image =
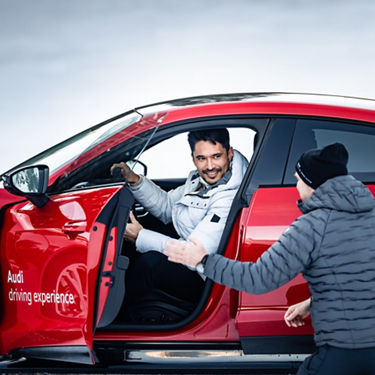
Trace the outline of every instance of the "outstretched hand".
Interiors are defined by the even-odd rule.
[[[168,260],[176,263],[180,263],[188,266],[195,267],[200,263],[203,257],[207,254],[202,244],[197,240],[193,238],[189,237],[188,240],[192,243],[183,242],[175,240],[169,241],[164,248],[164,254],[168,256]]]
[[[303,301],[297,304],[290,306],[286,312],[284,316],[285,323],[286,323],[288,327],[297,327],[302,326],[306,323],[303,319],[307,317],[310,313],[310,310],[311,298],[308,299]]]

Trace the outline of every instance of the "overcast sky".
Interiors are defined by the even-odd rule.
[[[325,93],[375,98],[374,62],[375,58],[375,0],[92,0],[0,0],[0,120],[1,128],[0,173],[16,164],[77,132],[134,107],[163,100],[202,94],[264,91],[283,91]]]

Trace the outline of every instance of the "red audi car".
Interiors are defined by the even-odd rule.
[[[249,166],[231,208],[218,251],[227,257],[244,261],[255,261],[300,214],[296,205],[298,194],[295,188],[294,165],[302,152],[337,141],[343,143],[350,152],[349,172],[364,182],[375,194],[375,100],[321,95],[277,93],[249,93],[185,98],[137,108],[88,129],[41,153],[3,174],[0,189],[1,225],[1,288],[0,353],[3,359],[34,358],[88,364],[144,364],[160,366],[176,363],[194,366],[234,366],[245,363],[291,364],[300,362],[314,349],[311,322],[300,328],[288,328],[282,318],[288,306],[309,297],[307,284],[301,275],[277,290],[263,295],[253,295],[233,290],[207,280],[199,303],[190,307],[169,295],[148,301],[144,309],[163,309],[177,317],[172,323],[150,324],[131,324],[124,321],[119,313],[127,287],[124,277],[128,265],[127,244],[123,239],[129,211],[133,210],[143,226],[168,234],[174,229],[161,223],[134,200],[125,182],[110,174],[110,167],[119,161],[127,162],[167,191],[181,185],[193,166],[187,141],[187,132],[198,129],[226,127],[230,131],[231,144],[248,158]]]

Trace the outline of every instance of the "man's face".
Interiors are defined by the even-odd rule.
[[[315,190],[305,183],[300,177],[296,171],[295,176],[297,178],[297,182],[296,187],[299,193],[301,200],[303,201],[311,197]]]
[[[209,141],[198,141],[195,145],[194,151],[192,154],[193,161],[197,169],[199,174],[208,184],[212,185],[219,181],[228,170],[233,157],[233,150],[231,147],[228,152],[227,152],[224,146],[217,141],[215,145]]]

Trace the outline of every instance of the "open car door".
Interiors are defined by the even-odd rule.
[[[51,196],[46,204],[39,208],[29,201],[24,201],[7,208],[3,214],[3,227],[1,238],[2,315],[0,330],[1,334],[0,339],[1,352],[29,358],[36,358],[92,364],[96,361],[92,351],[94,329],[112,323],[121,306],[125,291],[124,276],[129,261],[121,252],[124,232],[133,198],[127,187],[111,186],[89,190],[64,193]]]

